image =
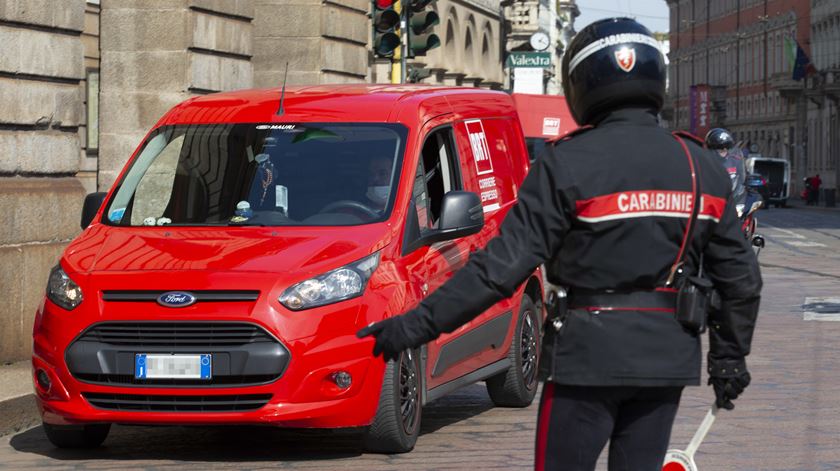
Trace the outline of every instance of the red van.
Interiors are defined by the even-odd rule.
[[[528,159],[513,100],[504,93],[469,89],[359,85],[289,88],[283,96],[278,89],[240,91],[193,98],[173,108],[149,132],[109,192],[88,195],[82,217],[83,232],[68,246],[50,275],[46,298],[37,312],[34,330],[33,375],[46,435],[58,447],[91,447],[103,443],[111,424],[264,424],[288,427],[362,427],[367,450],[396,453],[412,450],[418,435],[422,405],[461,387],[484,379],[494,404],[524,407],[534,400],[542,313],[541,276],[538,271],[513,295],[459,329],[390,364],[372,356],[372,339],[359,340],[354,333],[370,323],[409,310],[466,262],[470,253],[494,236],[528,169]]]
[[[512,94],[518,112],[531,162],[535,160],[546,140],[554,139],[564,135],[578,128],[569,110],[564,96],[550,95]]]

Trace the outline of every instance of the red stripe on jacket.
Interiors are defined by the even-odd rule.
[[[576,213],[579,220],[592,223],[613,220],[643,217],[674,217],[687,218],[691,215],[694,196],[691,192],[655,190],[639,190],[613,193],[576,202]],[[707,194],[703,194],[701,210],[698,215],[698,219],[710,219],[719,222],[724,210],[726,199]]]

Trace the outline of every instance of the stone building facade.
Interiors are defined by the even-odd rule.
[[[85,26],[85,4],[83,0],[56,2],[49,0],[1,0],[0,5],[0,41],[4,45],[0,57],[0,196],[0,209],[5,219],[0,227],[0,286],[5,298],[0,309],[0,361],[26,358],[30,351],[32,322],[35,310],[43,295],[48,271],[67,242],[78,233],[79,214],[85,191],[76,175],[81,168],[84,100],[83,83],[85,76],[82,33]]]
[[[793,39],[810,55],[811,49],[811,3],[794,0],[667,0],[670,11],[670,29],[669,100],[666,116],[674,128],[688,129],[692,127],[691,93],[692,87],[704,87],[709,93],[708,121],[703,128],[723,126],[734,132],[737,140],[755,145],[755,150],[766,156],[779,157],[791,160],[792,180],[795,185],[807,171],[804,166],[807,146],[805,115],[807,105],[801,92],[805,83],[793,80],[793,72],[785,47]]]
[[[371,71],[368,46],[371,32],[369,13],[371,4],[370,0],[254,0],[253,39],[254,87],[276,87],[282,84],[286,63],[288,63],[288,84],[350,83],[371,81]]]
[[[808,80],[808,89],[804,92],[808,100],[807,127],[808,131],[804,169],[806,175],[819,174],[823,182],[823,188],[836,195],[840,178],[840,91],[840,2],[829,0],[811,0],[811,39],[812,61],[818,72]]]

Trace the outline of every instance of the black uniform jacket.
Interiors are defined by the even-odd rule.
[[[659,126],[654,112],[645,109],[625,108],[607,115],[595,128],[548,146],[520,188],[517,204],[510,210],[497,237],[471,256],[467,264],[416,308],[431,336],[452,331],[503,298],[510,297],[536,268],[545,262],[549,281],[568,288],[571,296],[584,291],[648,291],[663,287],[680,248],[691,209],[692,186],[689,161],[679,142],[666,130]],[[660,310],[607,310],[571,308],[555,343],[553,363],[552,382],[573,385],[623,385],[654,386],[699,384],[700,374],[700,336],[684,329],[675,319],[673,313]],[[748,354],[758,308],[761,279],[756,257],[741,231],[732,200],[730,180],[718,157],[694,141],[684,140],[697,160],[704,203],[685,258],[687,272],[695,272],[702,252],[706,273],[722,296],[722,308],[710,322],[710,359],[741,360]]]

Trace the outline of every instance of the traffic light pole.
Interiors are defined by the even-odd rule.
[[[407,65],[407,57],[408,53],[407,48],[407,40],[408,34],[402,34],[401,37],[401,60],[400,69],[401,75],[400,79],[402,84],[406,83],[408,66]],[[405,19],[402,20],[402,24],[404,27],[407,23]]]
[[[397,0],[394,4],[394,9],[400,16],[400,46],[394,52],[392,59],[391,84],[401,84],[406,82],[406,70],[407,66],[406,61],[406,50],[407,26],[406,15],[404,14],[401,1]]]

